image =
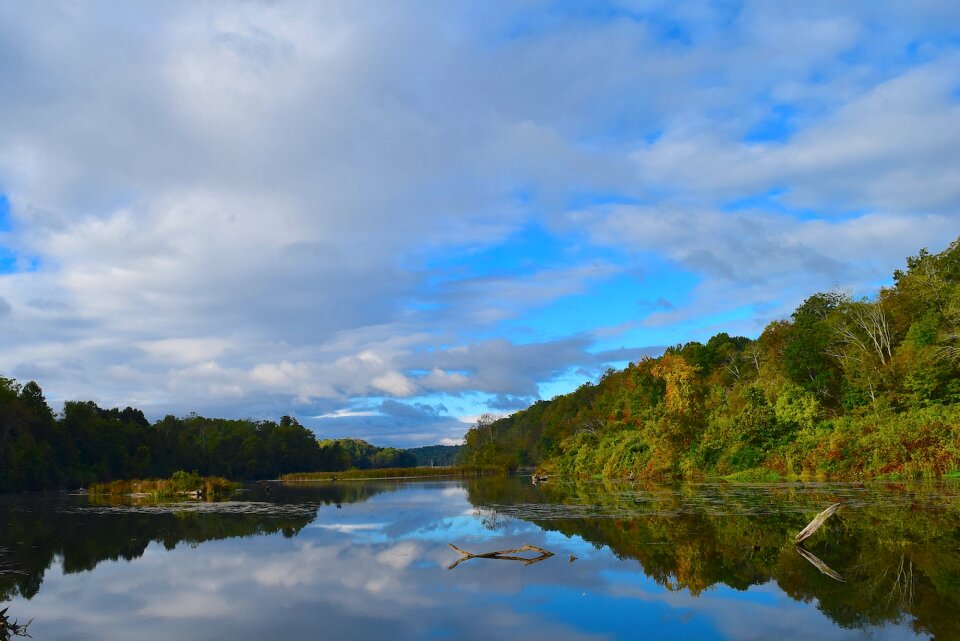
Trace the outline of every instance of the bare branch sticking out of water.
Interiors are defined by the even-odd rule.
[[[481,558],[501,560],[520,561],[525,566],[542,561],[554,555],[553,553],[539,547],[526,544],[519,548],[495,551],[479,554],[474,554],[461,549],[451,543],[447,544],[460,554],[461,558],[457,560],[447,568],[452,569],[463,562],[475,558]],[[528,551],[538,552],[540,555],[536,557],[530,558],[512,555]]]
[[[795,536],[795,543],[799,544],[814,534],[824,523],[824,522],[838,510],[841,504],[835,503],[821,512],[802,530]]]
[[[814,566],[823,574],[839,582],[845,582],[843,576],[836,572],[820,559],[801,545],[797,545],[796,550],[800,555]]]

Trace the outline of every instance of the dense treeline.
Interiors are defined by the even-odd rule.
[[[327,461],[312,432],[290,417],[284,416],[280,422],[214,419],[192,415],[181,418],[169,416],[151,425],[141,411],[129,407],[122,410],[100,408],[94,402],[68,401],[58,417],[49,408],[39,386],[34,381],[21,385],[10,379],[0,378],[0,490],[73,488],[115,479],[168,477],[178,470],[194,471],[205,476],[217,475],[233,479],[274,478],[285,472],[308,469],[321,469]]]
[[[620,371],[608,370],[599,381],[499,420],[485,416],[465,437],[464,456],[468,463],[509,467],[538,464],[551,471],[576,476],[659,478],[708,474],[768,478],[798,475],[848,477],[942,474],[960,467],[960,238],[938,255],[922,250],[873,299],[855,299],[837,292],[814,294],[795,310],[790,319],[771,322],[756,340],[719,333],[704,343],[692,342],[667,349],[660,358],[646,358]]]
[[[408,449],[407,451],[414,456],[417,466],[444,467],[456,465],[460,462],[460,456],[461,446],[436,445]]]
[[[11,379],[0,377],[0,491],[71,488],[121,479],[169,477],[178,470],[187,470],[205,476],[221,476],[232,479],[276,478],[285,473],[318,470],[332,471],[377,467],[411,467],[417,464],[416,456],[404,450],[377,447],[355,439],[318,442],[312,432],[287,415],[278,422],[207,418],[195,415],[179,418],[170,415],[152,425],[139,409],[105,409],[90,401],[68,401],[59,416],[47,404],[40,386],[32,381],[22,385]]]

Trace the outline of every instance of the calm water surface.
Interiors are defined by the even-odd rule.
[[[550,482],[534,488],[526,478],[442,482],[256,485],[231,502],[167,504],[96,503],[84,496],[0,496],[0,609],[22,622],[33,619],[28,631],[34,639],[266,639],[699,639],[960,639],[960,487],[957,483],[846,485],[750,485],[702,484],[667,486]],[[555,554],[537,563],[473,558],[449,569],[459,556],[447,543],[477,553],[532,544]],[[845,506],[799,551],[791,539],[813,515],[837,499]]]

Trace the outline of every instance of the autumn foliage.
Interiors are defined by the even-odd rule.
[[[465,458],[510,468],[532,464],[563,475],[638,478],[722,476],[750,479],[795,477],[850,478],[941,475],[960,469],[960,238],[939,255],[923,251],[907,260],[906,269],[895,272],[893,285],[861,300],[837,291],[811,295],[786,319],[771,321],[756,340],[719,333],[704,343],[695,341],[669,348],[658,358],[644,358],[619,371],[608,370],[599,381],[472,430],[466,437]]]

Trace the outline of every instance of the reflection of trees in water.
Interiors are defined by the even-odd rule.
[[[243,500],[264,500],[276,503],[303,505],[333,505],[365,502],[378,494],[397,491],[405,486],[392,481],[377,482],[373,481],[363,482],[348,482],[312,481],[310,482],[262,482],[250,486],[247,493],[243,495]]]
[[[11,562],[15,564],[16,573],[0,576],[0,600],[6,600],[17,594],[30,599],[39,591],[44,573],[57,557],[61,558],[65,574],[91,570],[102,561],[139,558],[151,543],[158,543],[171,550],[183,541],[195,546],[205,541],[278,532],[292,536],[312,520],[311,516],[205,513],[199,512],[163,513],[129,512],[38,512],[18,514],[2,533],[3,544],[14,551]]]
[[[59,556],[65,573],[89,571],[102,561],[139,558],[151,543],[159,543],[169,550],[181,543],[193,545],[220,539],[281,533],[288,538],[294,536],[316,518],[316,510],[326,506],[365,501],[379,493],[394,489],[397,484],[328,483],[316,486],[271,483],[251,485],[243,495],[243,502],[210,504],[190,503],[166,508],[155,503],[145,506],[130,502],[126,505],[88,503],[86,497],[0,496],[0,602],[18,595],[29,599],[38,593],[46,570]]]
[[[538,488],[513,478],[490,482],[485,479],[466,483],[471,502],[570,536],[578,535],[598,546],[608,546],[617,557],[637,560],[647,576],[671,590],[685,590],[695,595],[720,583],[741,590],[773,580],[794,600],[817,603],[817,607],[842,627],[862,627],[913,618],[913,628],[941,639],[960,639],[960,543],[960,503],[956,487],[938,485],[914,486],[685,485],[669,486],[549,482]],[[805,544],[810,555],[798,554],[792,539],[815,513],[840,497],[848,504]]]
[[[476,507],[472,514],[479,519],[482,526],[486,529],[493,531],[497,530],[503,527],[507,521],[507,517],[503,515],[496,509],[487,507]]]

